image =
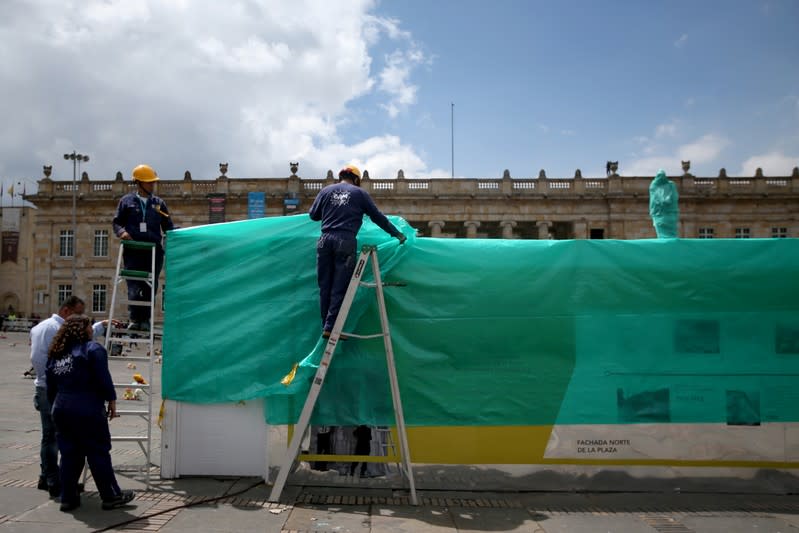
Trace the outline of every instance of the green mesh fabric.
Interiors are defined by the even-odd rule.
[[[409,240],[402,246],[367,220],[359,236],[360,244],[377,244],[384,281],[404,282],[405,287],[386,287],[385,294],[406,420],[409,425],[512,425],[725,422],[729,423],[799,422],[799,239],[684,240],[591,240],[551,241],[417,238],[404,219],[390,217]],[[267,422],[279,424],[296,422],[322,351],[314,252],[320,225],[299,214],[190,228],[169,232],[166,270],[163,392],[166,399],[212,404],[264,397]],[[313,423],[333,425],[394,423],[382,339],[340,341],[313,417]],[[380,330],[373,289],[360,288],[344,331],[373,334]],[[279,383],[295,363],[301,363],[290,386]]]

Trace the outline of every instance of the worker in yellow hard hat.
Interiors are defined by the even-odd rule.
[[[321,235],[317,244],[317,269],[323,337],[328,338],[334,325],[355,267],[356,239],[365,214],[382,229],[399,240],[401,244],[407,239],[378,209],[368,192],[360,188],[361,172],[355,165],[347,165],[339,173],[339,182],[323,188],[318,194],[309,212],[312,220],[321,221]]]
[[[153,194],[156,183],[159,179],[154,169],[148,165],[142,164],[133,169],[131,177],[136,184],[136,190],[124,195],[120,200],[113,222],[113,231],[120,239],[154,243],[156,247],[156,258],[154,284],[156,290],[164,258],[163,237],[167,231],[173,229],[174,225],[165,202]],[[125,269],[144,271],[151,271],[151,253],[149,249],[124,248],[123,255]],[[149,330],[150,326],[151,310],[148,306],[130,305],[129,310],[130,323],[129,330]],[[128,290],[128,299],[132,301],[148,301],[152,298],[149,284],[142,280],[127,280]]]

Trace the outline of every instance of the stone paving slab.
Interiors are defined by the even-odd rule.
[[[736,517],[710,517],[688,516],[682,520],[688,531],[700,531],[703,533],[727,533],[731,532],[740,533],[797,533],[799,529],[795,528],[785,521],[775,517],[748,517],[743,519]]]
[[[196,505],[189,510],[181,511],[157,531],[164,533],[177,533],[189,531],[214,533],[219,532],[230,532],[234,526],[236,531],[254,532],[258,531],[277,532],[281,531],[291,510],[290,508],[269,509],[260,505],[251,505],[241,504],[235,505],[225,504]]]
[[[489,531],[500,531],[510,533],[534,533],[543,531],[542,527],[528,511],[520,509],[487,509],[483,508],[469,509],[449,509],[458,533],[475,533]],[[540,519],[545,519],[545,515],[536,515]]]
[[[562,514],[555,516],[551,516],[539,522],[542,533],[602,533],[606,532],[619,533],[654,533],[658,530],[635,518],[627,516],[599,516],[588,514],[574,513],[576,514]]]
[[[283,528],[290,531],[315,532],[364,532],[368,533],[371,529],[369,508],[365,506],[352,505],[340,506],[308,505],[299,505],[294,507],[285,523]]]
[[[371,519],[371,528],[370,533],[439,533],[455,531],[456,526],[452,515],[445,509],[430,507],[384,506],[376,506],[372,508]]]

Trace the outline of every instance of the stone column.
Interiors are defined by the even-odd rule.
[[[444,221],[428,221],[428,225],[431,229],[431,237],[441,237],[445,223]]]
[[[588,226],[587,221],[583,220],[574,222],[573,226],[574,230],[574,239],[588,239]]]
[[[477,229],[480,225],[480,221],[464,221],[464,225],[466,228],[466,238],[477,238]]]
[[[518,223],[514,220],[504,220],[500,222],[500,226],[502,229],[502,239],[514,239],[513,229]]]
[[[538,230],[538,238],[543,240],[550,239],[550,221],[542,221],[536,223]]]

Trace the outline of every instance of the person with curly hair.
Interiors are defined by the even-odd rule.
[[[61,456],[60,472],[61,484],[61,511],[68,512],[80,506],[78,480],[87,461],[102,501],[102,509],[109,510],[124,506],[134,498],[134,492],[130,490],[122,491],[117,483],[110,458],[111,440],[108,421],[116,417],[116,394],[108,366],[107,352],[103,346],[92,340],[92,324],[89,318],[83,315],[70,315],[55,336],[49,350],[46,372],[47,395],[52,406],[52,414],[56,429],[56,438]]]

